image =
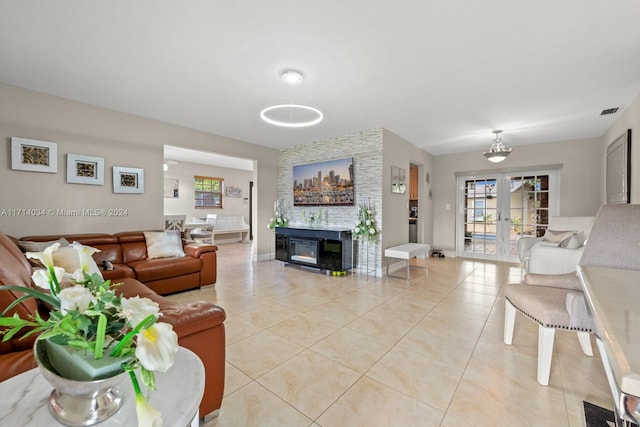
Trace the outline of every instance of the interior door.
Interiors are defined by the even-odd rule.
[[[519,263],[517,245],[518,239],[525,235],[537,236],[544,232],[551,214],[556,214],[557,204],[556,171],[543,171],[512,174],[507,173],[482,176],[458,176],[458,197],[457,252],[458,256]]]

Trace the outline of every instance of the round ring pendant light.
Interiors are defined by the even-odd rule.
[[[320,123],[323,119],[323,113],[318,109],[308,105],[296,103],[292,101],[287,103],[281,103],[269,106],[265,108],[260,112],[260,116],[263,121],[276,126],[292,128],[299,128],[312,126]],[[303,74],[296,70],[286,70],[280,76],[282,81],[289,85],[295,85],[301,83],[304,79]]]

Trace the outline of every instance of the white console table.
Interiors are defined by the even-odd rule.
[[[596,340],[613,397],[618,426],[625,425],[629,422],[639,423],[640,419],[640,271],[624,270],[599,267],[578,266],[578,274],[590,309],[594,319]]]
[[[188,426],[197,427],[199,423],[198,408],[204,392],[204,367],[199,357],[189,350],[181,347],[176,356],[174,366],[165,373],[156,373],[157,391],[151,393],[150,404],[161,412],[164,426]],[[20,427],[64,426],[53,418],[49,411],[47,400],[53,388],[40,373],[38,367],[0,383],[0,415],[0,427]],[[135,407],[135,392],[127,375],[120,386],[123,393],[123,405],[117,413],[96,426],[102,427],[121,426],[137,426],[137,419]]]

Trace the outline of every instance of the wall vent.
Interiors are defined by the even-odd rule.
[[[600,114],[601,116],[613,114],[617,113],[620,108],[618,107],[613,107],[615,108],[611,108],[603,110],[602,111]]]

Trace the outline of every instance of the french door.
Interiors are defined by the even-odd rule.
[[[547,227],[550,215],[557,215],[557,170],[518,173],[507,173],[458,177],[458,194],[456,232],[456,247],[458,256],[519,263],[517,241],[521,236],[542,236]]]

